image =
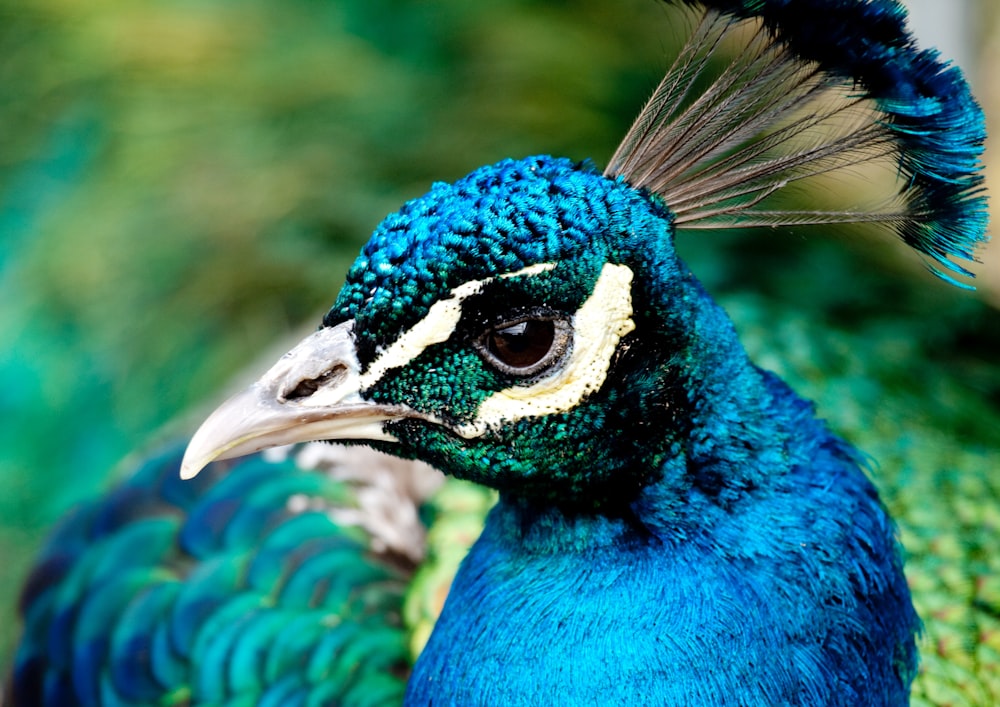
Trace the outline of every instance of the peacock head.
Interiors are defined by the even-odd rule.
[[[780,440],[752,420],[767,420],[767,390],[754,377],[729,323],[674,254],[673,229],[871,222],[893,231],[947,281],[972,275],[964,266],[985,238],[987,208],[980,188],[983,117],[959,72],[914,46],[898,8],[889,14],[879,2],[838,7],[830,27],[817,34],[811,15],[787,11],[786,2],[740,3],[698,0],[701,15],[689,41],[601,174],[588,165],[541,156],[482,168],[452,185],[439,184],[382,222],[350,271],[346,285],[319,330],[277,362],[255,385],[210,416],[191,443],[182,473],[190,477],[210,461],[292,442],[321,439],[370,443],[400,456],[421,458],[444,471],[526,497],[592,505],[633,495],[672,460],[693,459],[711,488],[733,475],[724,462],[756,450],[748,429],[780,451]],[[836,209],[791,210],[782,199],[788,185],[806,188],[813,182],[812,200],[840,194],[847,200]],[[872,174],[885,174],[885,193],[873,188]],[[744,459],[738,470],[767,467]]]
[[[318,330],[293,349],[249,389],[215,412],[192,442],[184,472],[189,476],[213,459],[237,456],[274,445],[321,439],[366,442],[398,456],[418,458],[456,476],[531,497],[594,502],[634,492],[648,480],[636,474],[658,467],[635,456],[664,453],[681,430],[675,415],[678,387],[666,381],[672,362],[682,353],[687,308],[661,306],[681,299],[693,282],[673,253],[672,215],[657,196],[600,174],[589,164],[548,157],[534,157],[485,167],[452,184],[439,184],[382,221],[348,273],[346,284]],[[642,438],[662,440],[654,451]]]

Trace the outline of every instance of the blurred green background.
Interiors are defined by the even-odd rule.
[[[0,0],[0,559],[0,667],[13,644],[16,590],[46,529],[67,507],[105,487],[125,458],[168,436],[190,434],[198,411],[217,401],[249,365],[314,323],[333,299],[349,262],[381,217],[438,180],[451,180],[502,157],[549,153],[604,162],[658,79],[680,29],[671,29],[667,9],[652,0],[529,1],[407,0]],[[744,236],[697,235],[683,244],[698,274],[724,298],[767,366],[781,369],[869,452],[900,429],[868,424],[887,399],[885,415],[912,426],[913,444],[932,444],[937,455],[973,454],[955,467],[997,465],[1000,411],[1000,317],[974,295],[955,291],[925,275],[915,257],[864,239],[754,233]],[[909,507],[889,490],[889,503]]]

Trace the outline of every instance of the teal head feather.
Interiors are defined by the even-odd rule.
[[[622,352],[643,342],[635,336],[636,319],[651,317],[658,323],[644,328],[665,336],[686,331],[687,310],[662,311],[655,303],[675,300],[684,271],[673,250],[670,213],[658,201],[620,181],[603,178],[591,165],[540,156],[483,168],[452,185],[441,184],[383,221],[348,275],[348,282],[325,321],[331,327],[350,321],[361,369],[386,368],[366,393],[371,400],[410,407],[423,417],[392,422],[392,433],[407,451],[457,475],[500,488],[595,505],[606,495],[629,495],[657,465],[635,457],[645,445],[629,438],[650,434],[627,400],[641,394],[628,380],[608,382],[607,373],[627,367]],[[444,341],[435,333],[405,366],[385,367],[400,333],[445,322],[450,334]],[[502,362],[504,337],[511,339],[505,346],[535,346],[527,340],[537,336],[545,350],[523,352],[522,366],[507,366]],[[662,410],[668,415],[667,385],[660,381]],[[460,312],[444,311],[440,303],[454,303]],[[635,272],[657,276],[632,282]]]

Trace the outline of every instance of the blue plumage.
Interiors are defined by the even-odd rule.
[[[407,694],[415,705],[442,701],[544,704],[556,693],[577,704],[605,704],[621,694],[643,695],[654,704],[900,704],[915,672],[914,616],[889,520],[853,451],[813,418],[811,407],[747,360],[727,319],[673,253],[669,218],[658,200],[565,160],[532,158],[484,168],[453,185],[440,185],[384,222],[355,266],[326,326],[352,321],[363,368],[392,342],[377,335],[382,303],[407,301],[406,318],[416,322],[427,316],[430,306],[408,300],[409,276],[398,267],[383,267],[389,235],[409,266],[428,274],[434,262],[453,262],[455,269],[421,281],[420,292],[444,292],[494,271],[516,271],[539,262],[559,262],[548,281],[534,277],[522,288],[484,289],[471,311],[499,300],[516,309],[521,299],[575,312],[605,264],[626,264],[635,274],[635,330],[600,390],[567,412],[522,420],[481,437],[456,439],[448,430],[473,421],[479,408],[452,402],[478,400],[498,388],[483,365],[446,344],[427,350],[405,370],[387,374],[368,394],[374,401],[406,405],[430,417],[449,419],[444,430],[406,420],[386,425],[398,442],[382,443],[384,449],[425,458],[449,473],[501,489],[501,500],[456,578],[441,618],[412,675]],[[436,386],[426,371],[450,378],[447,385]],[[451,237],[465,227],[476,239]],[[543,229],[527,214],[544,214]]]
[[[828,2],[706,2],[690,42],[602,175],[593,165],[545,156],[501,161],[407,203],[377,227],[320,328],[206,421],[189,446],[179,472],[189,478],[214,461],[315,439],[364,444],[494,489],[500,497],[455,578],[436,626],[407,679],[409,704],[606,704],[623,701],[679,705],[905,705],[917,668],[918,626],[891,521],[852,446],[837,437],[786,384],[750,362],[727,317],[674,252],[675,230],[685,227],[865,222],[887,224],[950,280],[984,237],[985,209],[978,172],[983,119],[959,74],[913,46],[898,3]],[[18,660],[16,692],[52,700],[167,700],[209,703],[255,696],[273,705],[325,698],[375,705],[400,699],[404,677],[400,587],[411,560],[381,538],[366,543],[357,525],[378,536],[362,497],[326,475],[306,476],[295,465],[256,457],[192,490],[169,478],[174,462],[158,461],[106,501],[70,521],[29,584],[28,634]],[[893,163],[892,198],[869,210],[785,211],[770,204],[788,185],[883,160]],[[697,79],[725,42],[744,32],[747,45],[697,94]]]

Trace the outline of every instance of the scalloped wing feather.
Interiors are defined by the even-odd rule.
[[[26,624],[10,684],[12,704],[162,704],[208,703],[289,704],[310,701],[333,685],[344,705],[352,693],[365,704],[399,703],[410,665],[409,632],[402,620],[404,597],[414,568],[424,554],[424,529],[416,510],[442,479],[436,471],[364,450],[345,450],[326,445],[307,445],[292,457],[275,454],[216,464],[194,481],[179,480],[180,450],[172,450],[146,463],[134,476],[103,498],[78,509],[55,531],[23,590],[21,609]]]

